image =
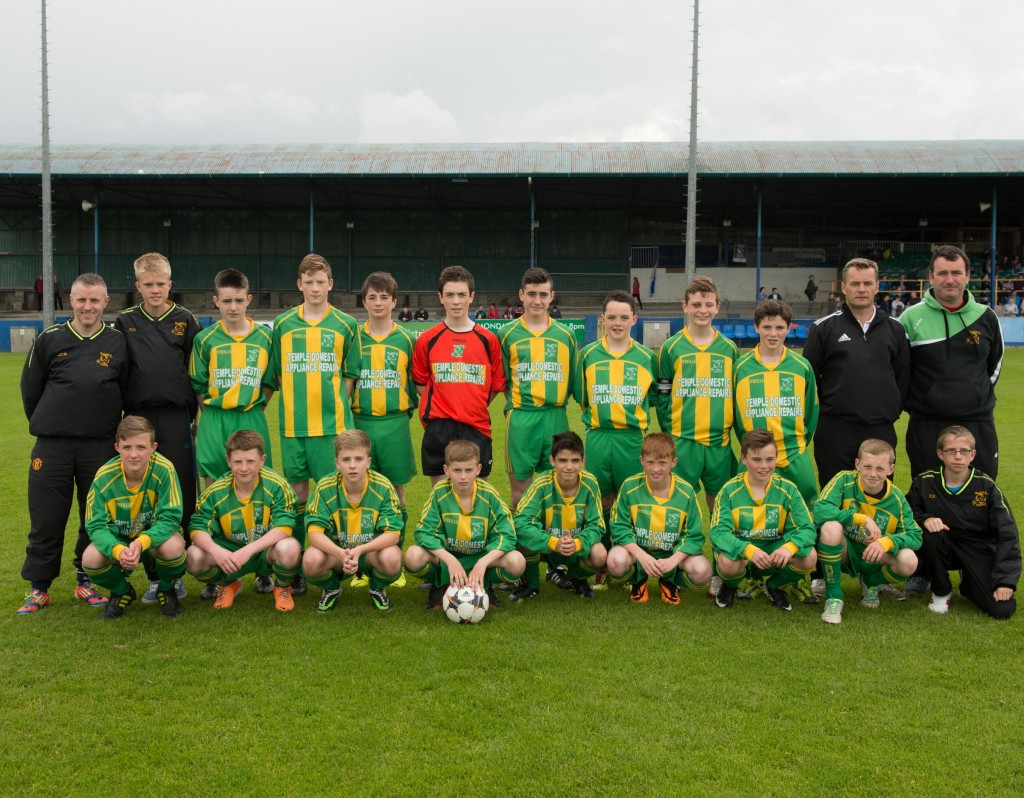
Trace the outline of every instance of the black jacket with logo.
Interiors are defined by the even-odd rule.
[[[830,416],[850,422],[868,424],[894,423],[903,410],[909,390],[910,364],[910,349],[905,329],[882,309],[877,309],[866,333],[845,303],[841,309],[814,322],[810,327],[803,354],[813,368],[817,383],[821,415]]]

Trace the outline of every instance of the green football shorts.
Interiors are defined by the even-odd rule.
[[[549,407],[538,409],[511,409],[506,412],[506,471],[520,481],[528,479],[536,473],[542,473],[551,469],[550,461],[552,437],[556,434],[570,430],[565,407]]]
[[[263,439],[267,459],[265,465],[269,468],[273,467],[268,425],[262,407],[256,407],[249,411],[223,410],[217,407],[203,407],[199,418],[196,448],[198,470],[201,477],[216,479],[228,472],[225,443],[230,435],[239,430],[251,430],[259,433]]]
[[[410,482],[417,472],[410,427],[410,413],[401,413],[388,416],[374,416],[354,415],[355,428],[365,432],[371,440],[371,468],[382,474],[395,486],[405,485]]]
[[[643,435],[639,430],[633,429],[612,430],[591,429],[586,432],[585,446],[586,456],[585,468],[596,477],[602,495],[616,495],[623,481],[643,470],[640,460],[643,439]]]
[[[294,484],[305,482],[310,479],[316,481],[336,472],[334,445],[335,435],[310,437],[282,437],[281,443],[284,475],[289,483]]]
[[[712,448],[688,439],[675,438],[678,462],[673,470],[680,477],[688,483],[695,491],[699,491],[701,483],[709,496],[717,496],[723,485],[737,473],[737,460],[731,446],[717,447]]]

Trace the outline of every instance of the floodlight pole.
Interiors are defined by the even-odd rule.
[[[996,248],[997,226],[997,187],[993,185],[991,216],[990,247],[989,302],[989,307],[995,310],[996,306],[997,255]]]
[[[41,0],[41,33],[42,63],[41,94],[42,128],[41,154],[42,166],[42,272],[43,292],[42,301],[44,330],[54,324],[53,270],[52,205],[50,158],[48,99],[47,35],[46,0]]]
[[[697,140],[698,63],[698,36],[699,0],[694,0],[691,84],[691,96],[687,196],[685,259],[685,277],[687,285],[693,279],[695,271],[697,180],[696,150]]]

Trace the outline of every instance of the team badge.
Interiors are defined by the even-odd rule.
[[[453,345],[451,356],[453,358],[462,358],[464,353],[464,345]]]
[[[712,373],[719,374],[723,373],[724,369],[724,361],[720,359],[714,359],[711,364],[711,369]]]
[[[385,365],[391,368],[397,368],[398,358],[398,352],[394,350],[387,350],[385,353]]]
[[[552,342],[546,342],[545,345],[545,358],[550,360],[557,358],[557,352],[558,348],[556,343]]]
[[[96,363],[102,367],[109,367],[111,363],[112,357],[112,353],[107,353],[101,352],[98,358],[97,357]]]
[[[665,528],[666,532],[670,532],[674,530],[678,530],[680,526],[681,518],[678,512],[671,511],[666,513],[665,520]]]
[[[480,536],[484,536],[486,531],[483,519],[472,519],[470,524],[471,534],[475,537]]]
[[[793,378],[790,376],[784,376],[780,378],[780,388],[782,391],[789,392],[793,391],[794,385]]]
[[[186,327],[186,323],[184,321],[174,322],[174,324],[171,331],[173,335],[179,337],[183,337],[185,332]]]
[[[322,347],[326,349],[333,349],[335,345],[335,333],[326,331],[322,333]]]
[[[765,516],[765,524],[766,528],[777,528],[779,525],[779,509],[776,507],[770,507],[766,509]]]
[[[31,466],[32,470],[37,471],[41,470],[44,461],[37,457],[32,459]]]
[[[980,508],[983,508],[987,506],[987,491],[975,491],[972,501],[972,506]]]
[[[637,368],[634,366],[627,366],[624,370],[624,380],[628,383],[635,383],[637,380]]]
[[[973,345],[979,345],[981,342],[981,335],[980,331],[976,330],[969,330],[967,333],[967,343]]]

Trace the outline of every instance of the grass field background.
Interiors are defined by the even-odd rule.
[[[719,611],[702,593],[685,593],[681,606],[630,604],[624,590],[612,589],[590,603],[547,586],[535,600],[494,610],[479,627],[460,627],[420,608],[425,595],[411,586],[392,592],[396,609],[386,617],[373,609],[365,590],[347,590],[333,614],[316,614],[317,590],[300,599],[290,616],[274,612],[271,596],[255,596],[250,579],[231,612],[213,612],[190,577],[181,619],[165,620],[155,606],[134,605],[120,623],[99,623],[94,611],[72,600],[71,531],[62,575],[53,588],[53,605],[33,618],[14,615],[27,587],[19,577],[28,527],[25,488],[31,445],[17,387],[24,357],[0,354],[0,497],[7,508],[0,546],[0,621],[2,697],[0,720],[0,796],[96,794],[108,796],[273,795],[764,795],[1021,796],[1024,792],[1024,728],[1020,716],[1024,663],[1024,621],[992,622],[957,596],[948,617],[933,616],[921,599],[864,610],[850,581],[842,626],[823,625],[819,607],[799,606],[783,615],[762,599]],[[999,387],[1000,485],[1018,511],[1024,484],[1024,350],[1009,351]],[[408,505],[415,519],[429,487],[420,476],[410,485]],[[496,441],[504,440],[500,400],[492,411]],[[908,475],[902,451],[895,481],[905,489]],[[499,464],[492,480],[507,497],[508,483]]]

